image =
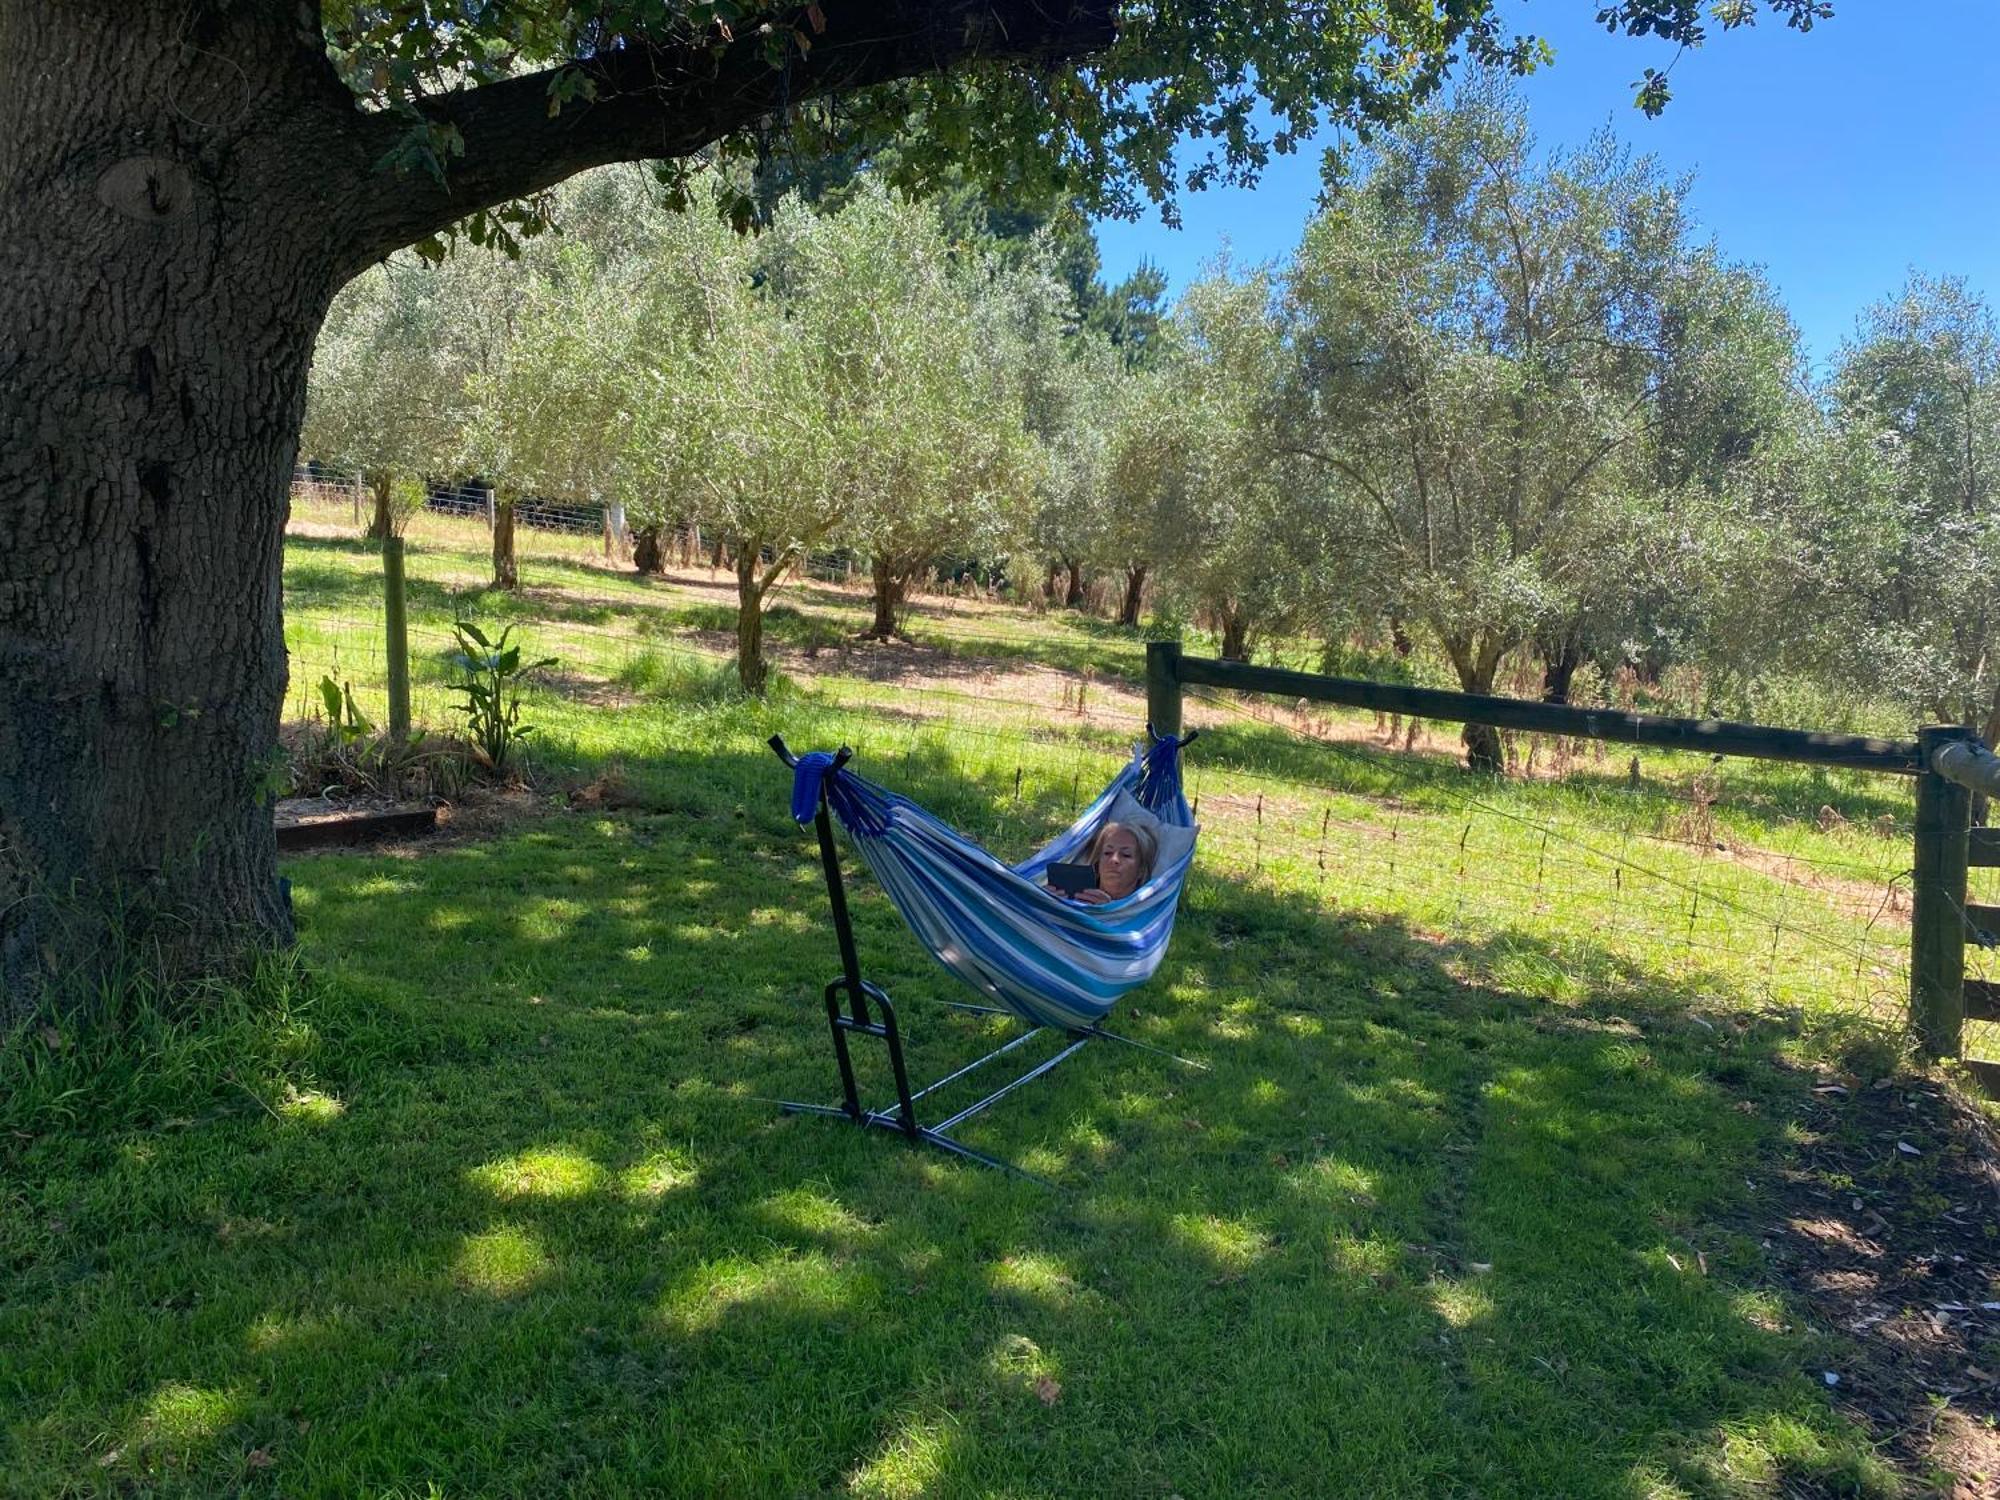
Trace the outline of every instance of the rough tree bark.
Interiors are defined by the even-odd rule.
[[[1216,607],[1217,620],[1221,630],[1220,657],[1226,661],[1248,661],[1248,636],[1251,622],[1246,612],[1230,603],[1224,602]]]
[[[166,972],[222,972],[293,931],[278,879],[268,789],[287,674],[281,627],[282,538],[308,359],[333,292],[371,262],[480,208],[533,192],[608,161],[684,156],[791,103],[985,57],[1031,62],[1086,56],[1112,40],[1112,0],[821,0],[811,54],[773,70],[752,27],[714,57],[629,42],[582,64],[596,97],[550,116],[548,74],[529,74],[431,100],[433,122],[466,142],[440,178],[383,168],[408,122],[359,108],[328,62],[316,0],[0,0],[0,404],[0,1026],[27,1012],[55,974],[89,969],[111,940],[148,943]]]
[[[633,534],[633,563],[635,570],[642,574],[657,575],[664,572],[664,557],[661,537],[662,529],[658,524],[639,527]]]
[[[873,617],[870,627],[859,638],[886,641],[902,637],[902,618],[907,596],[907,573],[892,559],[878,555],[871,560],[871,574]]]
[[[1065,607],[1074,609],[1083,606],[1085,595],[1085,585],[1081,560],[1065,558],[1063,564],[1067,574],[1067,581],[1064,598]]]
[[[1554,704],[1568,704],[1574,675],[1582,663],[1582,652],[1573,640],[1566,639],[1547,654],[1545,660],[1542,702]]]
[[[504,499],[496,498],[492,536],[492,557],[494,574],[491,587],[506,590],[519,589],[519,578],[515,539],[516,514],[514,501],[511,497]]]
[[[373,505],[369,524],[364,533],[367,540],[384,541],[395,534],[392,495],[392,477],[387,471],[375,471],[367,475],[372,494]]]
[[[1490,696],[1499,663],[1508,646],[1489,632],[1474,634],[1444,633],[1444,644],[1464,692]],[[1496,774],[1505,769],[1504,748],[1498,730],[1492,725],[1467,723],[1461,732],[1469,769]]]
[[[759,573],[759,547],[739,541],[736,560],[739,608],[737,625],[739,682],[746,692],[762,693],[768,676],[768,664],[762,654],[763,600],[769,585]]]
[[[1147,566],[1140,564],[1126,568],[1126,585],[1119,619],[1119,623],[1126,626],[1137,626],[1148,570]]]

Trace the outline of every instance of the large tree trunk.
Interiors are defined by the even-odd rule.
[[[768,665],[762,654],[762,607],[764,588],[759,576],[760,546],[739,539],[736,548],[736,568],[739,601],[737,626],[739,681],[746,692],[762,693],[768,676]]]
[[[906,601],[907,578],[893,559],[878,555],[871,560],[873,619],[869,628],[860,638],[886,641],[902,636],[902,616]]]
[[[1148,569],[1143,563],[1126,568],[1126,585],[1118,623],[1127,626],[1137,626]]]
[[[297,25],[288,7],[0,3],[0,369],[0,1029],[27,1011],[58,976],[83,981],[117,952],[140,956],[162,975],[233,970],[256,947],[289,941],[293,919],[278,880],[268,786],[288,674],[281,621],[282,542],[308,361],[316,331],[342,275],[324,225],[306,212],[327,161],[314,159],[312,127],[325,105],[265,34]],[[237,149],[262,131],[260,150]]]
[[[492,536],[492,555],[494,575],[491,587],[506,590],[514,590],[519,588],[518,562],[515,547],[515,503],[511,497],[497,502],[494,507],[494,526]]]

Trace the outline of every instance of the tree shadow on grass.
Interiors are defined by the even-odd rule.
[[[235,1113],[31,1154],[32,1212],[61,1220],[14,1257],[5,1324],[18,1403],[7,1427],[29,1480],[336,1493],[440,1484],[475,1492],[1330,1494],[1811,1494],[1880,1487],[1871,1459],[1805,1374],[1828,1358],[1763,1292],[1756,1244],[1728,1228],[1765,1179],[1806,1086],[1787,1056],[1802,1017],[1735,1011],[1727,975],[1658,977],[1599,947],[1501,931],[1435,944],[1397,923],[1198,873],[1166,968],[1116,1014],[1122,1031],[1210,1065],[1204,1073],[1100,1043],[978,1120],[967,1141],[1056,1179],[1053,1191],[829,1120],[780,1117],[769,1100],[834,1093],[818,990],[836,964],[811,844],[782,812],[783,769],[747,752],[685,757],[651,778],[684,789],[662,805],[551,820],[507,837],[412,858],[329,856],[290,864],[302,929],[326,981],[292,1091]],[[916,1070],[932,1077],[992,1046],[1005,1027],[925,1002],[956,997],[874,887],[857,878],[854,909],[865,966],[902,1001]],[[992,796],[971,788],[948,813],[976,829],[995,826]],[[859,1050],[874,1098],[886,1092],[880,1059]],[[1534,988],[1551,971],[1565,975],[1561,1003]]]

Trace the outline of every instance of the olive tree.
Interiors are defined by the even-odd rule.
[[[1311,462],[1344,498],[1363,541],[1359,554],[1386,602],[1433,634],[1467,692],[1490,693],[1502,656],[1540,634],[1564,636],[1631,581],[1629,541],[1647,535],[1669,490],[1658,476],[1658,448],[1678,411],[1704,405],[1730,321],[1689,319],[1685,296],[1702,262],[1683,206],[1686,188],[1600,134],[1579,151],[1539,157],[1517,98],[1490,76],[1381,139],[1353,179],[1330,185],[1326,207],[1309,228],[1286,289],[1297,382],[1283,409],[1283,450]],[[1493,729],[1472,724],[1464,737],[1473,764],[1497,769],[1501,749]]]
[[[1022,420],[1017,374],[977,337],[977,302],[1004,273],[981,257],[954,255],[934,207],[901,201],[879,186],[865,185],[836,213],[816,214],[796,202],[781,211],[763,249],[768,285],[824,362],[826,484],[838,496],[842,539],[869,559],[874,616],[866,636],[885,640],[900,633],[908,586],[940,553],[993,546],[1004,537],[1008,501],[1029,484],[1031,453]]]
[[[367,534],[378,539],[400,531],[407,517],[397,511],[392,498],[399,481],[408,488],[425,476],[450,470],[456,459],[465,411],[466,345],[452,315],[453,290],[490,267],[461,263],[448,269],[425,265],[412,256],[399,256],[358,278],[334,301],[315,350],[301,439],[302,450],[312,459],[359,472],[373,495],[373,511]]]
[[[1290,361],[1274,311],[1272,276],[1262,269],[1238,276],[1225,264],[1194,283],[1180,300],[1171,323],[1172,349],[1162,368],[1167,425],[1160,431],[1162,459],[1177,492],[1156,510],[1165,569],[1173,587],[1199,606],[1214,622],[1224,658],[1246,660],[1255,633],[1290,619],[1317,591],[1327,558],[1320,542],[1320,498],[1308,468],[1277,443],[1274,410]]]
[[[519,290],[493,358],[467,380],[468,423],[462,446],[465,461],[496,486],[495,587],[512,588],[519,582],[512,544],[514,503],[521,494],[565,498],[585,503],[624,493],[632,477],[631,361],[643,336],[623,266],[602,266],[589,243],[574,239],[553,256],[539,257],[530,274],[516,278]]]
[[[1848,439],[1866,450],[1866,476],[1855,489],[1876,499],[1869,536],[1875,560],[1867,590],[1878,629],[1876,678],[1921,715],[1977,725],[1990,743],[2000,734],[2000,582],[1992,563],[2000,544],[2000,331],[1991,308],[1962,281],[1915,276],[1900,293],[1870,309],[1838,359],[1831,391],[1836,418]]]
[[[650,476],[653,495],[678,497],[729,542],[737,579],[738,678],[745,691],[762,692],[769,672],[763,649],[763,612],[769,594],[786,572],[840,523],[844,499],[835,480],[827,348],[803,321],[792,318],[773,290],[756,283],[748,250],[707,216],[689,216],[662,259],[685,275],[657,278],[671,304],[648,323],[649,358],[634,363],[633,471]]]

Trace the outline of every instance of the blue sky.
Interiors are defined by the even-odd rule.
[[[1732,258],[1764,265],[1798,323],[1816,363],[1830,359],[1864,307],[1900,287],[1910,269],[1964,276],[1992,302],[2000,302],[2000,67],[1994,44],[2000,12],[1989,0],[1835,0],[1836,17],[1802,36],[1765,17],[1758,27],[1722,35],[1678,59],[1671,76],[1675,97],[1662,117],[1650,121],[1630,105],[1632,81],[1672,56],[1658,42],[1608,36],[1590,23],[1599,0],[1515,0],[1508,8],[1515,28],[1549,37],[1558,60],[1520,85],[1542,144],[1573,143],[1607,122],[1627,141],[1675,171],[1694,171],[1694,212]],[[1296,242],[1318,186],[1319,149],[1276,162],[1257,188],[1186,195],[1183,229],[1169,230],[1152,217],[1139,223],[1105,222],[1098,229],[1107,280],[1115,280],[1148,257],[1164,268],[1176,293],[1226,241],[1239,261],[1282,258]]]

